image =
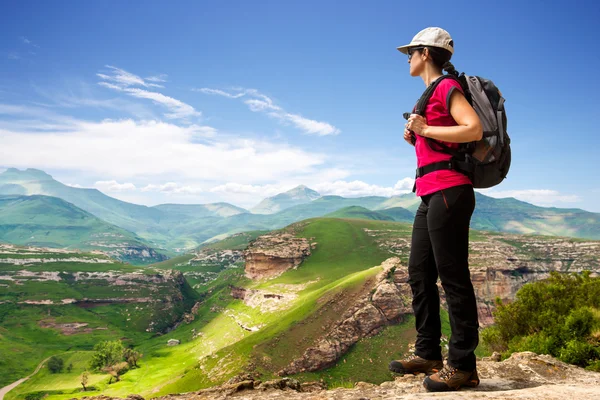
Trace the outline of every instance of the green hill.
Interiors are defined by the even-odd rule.
[[[121,260],[137,264],[147,264],[163,260],[165,256],[157,252],[132,233],[103,221],[91,214],[59,198],[39,195],[29,196],[6,196],[0,195],[0,241],[21,245],[43,246],[55,248],[90,250],[101,250]]]
[[[383,220],[394,221],[394,218],[377,211],[372,211],[363,207],[357,206],[348,206],[350,207],[345,207],[334,212],[325,215],[324,217],[329,218],[353,218],[375,220]]]
[[[379,210],[378,213],[387,216],[391,217],[394,221],[401,222],[406,222],[412,224],[414,220],[414,213],[408,210],[401,207],[393,207],[387,209]]]

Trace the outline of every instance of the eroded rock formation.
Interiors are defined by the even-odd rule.
[[[249,244],[248,248],[244,251],[244,257],[246,261],[245,274],[251,279],[267,279],[275,277],[290,269],[297,268],[305,258],[309,256],[311,247],[307,238],[299,238],[287,233],[276,233],[261,236]]]

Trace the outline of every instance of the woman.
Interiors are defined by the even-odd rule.
[[[417,334],[414,353],[406,359],[390,362],[389,369],[399,373],[427,373],[424,384],[428,391],[456,390],[462,386],[477,386],[479,382],[474,351],[478,344],[478,323],[476,301],[468,267],[468,245],[470,220],[475,206],[473,186],[469,177],[455,170],[443,169],[427,173],[416,179],[416,195],[422,199],[414,220],[409,265],[409,281],[413,295],[413,309],[415,314]],[[482,139],[482,127],[478,116],[465,97],[461,86],[455,79],[444,79],[437,86],[425,109],[425,117],[412,113],[405,126],[404,138],[408,143],[415,146],[418,167],[451,159],[450,155],[429,144],[427,138],[434,139],[450,147],[457,148],[459,144]],[[399,51],[408,55],[411,77],[420,76],[427,87],[443,75],[443,70],[458,75],[449,61],[453,53],[453,42],[448,32],[440,28],[431,27],[419,32],[408,45],[399,47]],[[445,292],[452,333],[450,341],[447,363],[443,364],[440,344],[441,332],[439,295],[437,285],[438,275]]]

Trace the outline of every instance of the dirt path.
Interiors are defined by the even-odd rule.
[[[38,372],[43,365],[50,357],[48,357],[40,363],[32,374],[13,383],[5,387],[0,389],[0,400],[3,400],[5,395],[11,390],[34,375]]]

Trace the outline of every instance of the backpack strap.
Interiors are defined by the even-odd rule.
[[[416,168],[416,178],[421,177],[429,173],[440,170],[455,170],[462,173],[473,173],[475,169],[474,165],[466,161],[462,161],[453,158],[447,161],[444,161],[428,164],[422,167]]]
[[[458,78],[450,74],[446,74],[441,76],[428,86],[419,99],[416,105],[414,113],[419,115],[424,116],[426,107],[430,99],[438,85],[445,79],[453,79],[458,81],[459,83]]]

